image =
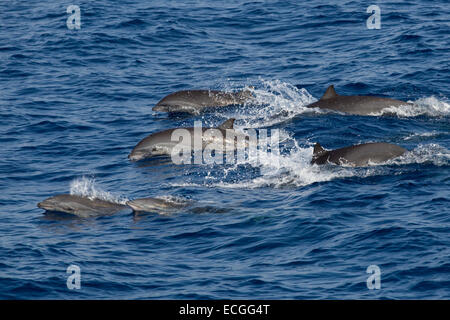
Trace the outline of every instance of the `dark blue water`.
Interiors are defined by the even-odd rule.
[[[127,1],[1,1],[0,13],[0,299],[201,298],[210,299],[227,298],[294,299],[341,298],[450,299],[450,7],[448,1],[375,1],[381,7],[381,30],[366,29],[368,2],[344,1],[331,5],[329,1]],[[126,157],[137,142],[152,132],[181,125],[192,126],[196,119],[212,125],[234,116],[238,128],[280,129],[281,142],[280,168],[273,167],[273,158],[262,159],[261,164],[179,166],[163,162],[130,163]],[[199,207],[168,215],[148,214],[136,216],[126,213],[91,219],[64,219],[45,215],[35,204],[52,195],[69,192],[119,200],[153,196],[195,199]],[[197,88],[236,90],[251,86],[260,106],[246,105],[202,116],[173,117],[150,110],[163,96],[178,90]],[[313,143],[319,142],[328,149],[372,141],[396,143],[411,151],[405,156],[385,164],[361,168],[310,165]],[[414,108],[396,108],[391,116],[353,116],[305,109],[305,105],[319,98],[331,83],[340,94],[373,94],[414,102]],[[68,30],[66,8],[72,3],[81,7],[81,30]],[[66,268],[73,263],[81,268],[81,290],[68,290]],[[381,270],[381,290],[368,290],[366,283],[368,265],[377,265]]]

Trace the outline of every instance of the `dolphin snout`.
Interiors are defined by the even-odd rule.
[[[151,109],[154,111],[163,112],[167,110],[165,109],[167,109],[165,105],[157,104]]]
[[[129,160],[134,161],[138,161],[143,159],[146,158],[146,153],[145,153],[138,151],[132,151],[128,156]]]
[[[43,201],[42,201],[37,204],[37,207],[45,210],[50,211],[53,209],[54,209],[55,206],[52,200],[47,199]]]
[[[46,200],[39,202],[37,205],[37,207],[41,208],[45,208],[46,207],[50,204],[48,200]]]
[[[137,156],[132,153],[131,152],[128,156],[128,159],[132,161],[138,161],[139,159]]]

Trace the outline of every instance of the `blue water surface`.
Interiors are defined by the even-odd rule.
[[[366,27],[368,1],[171,1],[165,0],[69,1],[1,1],[0,9],[0,299],[420,299],[450,299],[450,3],[444,0],[375,1],[381,10],[381,28],[370,30]],[[282,141],[278,158],[262,158],[259,164],[219,165],[177,165],[162,160],[133,163],[126,158],[131,150],[145,136],[156,131],[179,126],[191,126],[199,119],[206,125],[214,125],[235,116],[237,128],[278,129]],[[90,219],[62,218],[44,214],[35,204],[50,196],[69,192],[121,201],[148,196],[186,198],[196,201],[195,207],[170,215],[125,213]],[[192,89],[252,90],[257,102],[198,116],[170,116],[152,111],[152,107],[166,95],[177,90]],[[327,149],[374,141],[393,142],[411,151],[407,155],[382,165],[359,168],[310,165],[313,144],[319,142]],[[332,83],[339,94],[384,96],[414,102],[414,107],[391,110],[390,115],[354,116],[304,108],[321,96]],[[81,29],[68,29],[66,8],[73,3],[81,8]],[[69,290],[66,284],[70,264],[81,268],[81,289]],[[381,289],[369,290],[366,282],[370,264],[381,269]]]

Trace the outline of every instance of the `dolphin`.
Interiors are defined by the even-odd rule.
[[[139,212],[143,211],[148,212],[155,212],[164,213],[173,212],[189,205],[192,201],[184,200],[169,200],[157,198],[142,198],[129,201],[124,204],[126,205],[99,199],[92,199],[82,196],[67,194],[60,194],[46,199],[43,201],[38,203],[37,206],[47,212],[59,212],[66,213],[83,218],[87,218],[97,216],[111,215],[124,210],[132,210],[135,212]]]
[[[59,195],[53,196],[37,204],[38,207],[49,212],[61,212],[71,214],[82,218],[93,217],[91,216],[111,215],[127,208],[127,206],[121,204],[99,199],[92,199],[76,195],[66,194],[61,194]]]
[[[253,97],[250,91],[246,90],[235,92],[226,92],[214,90],[183,90],[168,95],[162,99],[153,107],[152,111],[175,113],[188,113],[196,115],[200,114],[202,111],[209,110],[215,107],[221,107],[238,104],[242,104]]]
[[[338,95],[335,90],[333,85],[330,85],[320,100],[306,106],[309,108],[315,108],[328,109],[356,115],[369,115],[379,113],[385,108],[401,106],[412,106],[412,104],[400,100],[371,96],[346,96]]]
[[[195,133],[195,127],[189,127],[187,128],[175,128],[162,131],[151,134],[139,142],[132,150],[128,157],[132,161],[139,161],[153,156],[164,155],[170,156],[174,147],[177,145],[181,144],[193,150],[196,145],[194,141]],[[202,151],[208,144],[223,144],[224,150],[228,142],[233,142],[234,148],[245,148],[247,144],[246,138],[249,136],[234,131],[234,125],[235,119],[231,117],[216,128],[201,128],[202,133],[201,142]],[[190,141],[177,141],[176,138],[172,140],[172,135],[176,130],[187,130],[191,137]],[[210,129],[217,130],[222,134],[223,140],[218,137],[205,137],[205,131]],[[228,141],[227,137],[227,133],[232,133],[233,136],[233,140]],[[237,138],[238,143],[234,143],[234,138]]]
[[[397,145],[386,143],[370,143],[355,145],[334,150],[326,151],[318,142],[314,146],[313,157],[311,163],[320,165],[328,163],[333,163],[339,165],[345,165],[357,167],[366,166],[372,163],[381,163],[400,156],[404,154],[407,150]]]
[[[179,210],[189,205],[192,201],[184,200],[173,200],[157,198],[140,198],[142,199],[137,199],[129,201],[126,204],[136,212],[154,212],[167,213]]]

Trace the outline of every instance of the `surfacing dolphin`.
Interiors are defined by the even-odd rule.
[[[49,212],[61,212],[75,215],[82,218],[86,218],[94,216],[109,215],[114,214],[129,207],[121,204],[99,199],[89,199],[91,198],[76,195],[66,194],[61,194],[59,195],[53,196],[37,204],[38,207]]]
[[[188,113],[197,115],[202,112],[208,110],[218,107],[222,107],[244,103],[253,97],[250,91],[246,90],[235,92],[226,92],[214,90],[183,90],[168,95],[162,99],[153,107],[153,111],[176,113]]]
[[[386,161],[403,155],[407,150],[397,145],[386,143],[369,143],[351,146],[328,151],[322,148],[323,147],[317,142],[314,147],[313,156],[311,163],[320,165],[328,163],[333,163],[339,165],[344,165],[357,167],[369,165],[373,163],[382,163]]]
[[[144,198],[128,201],[125,205],[109,201],[98,199],[92,199],[82,196],[67,194],[62,194],[60,195],[53,196],[37,204],[39,208],[46,210],[46,212],[60,212],[69,214],[84,218],[99,216],[111,215],[119,212],[123,210],[132,210],[135,212],[147,211],[145,212],[156,212],[164,214],[176,211],[186,206],[191,202],[187,201],[178,201],[155,198]]]
[[[390,107],[407,106],[412,106],[412,104],[399,100],[373,96],[346,96],[338,95],[335,90],[333,84],[327,88],[327,89],[323,96],[317,101],[307,106],[309,108],[315,108],[328,109],[356,115],[363,115],[380,114],[382,110]]]
[[[151,134],[139,142],[130,153],[128,157],[131,161],[138,161],[154,156],[164,155],[171,156],[173,148],[181,143],[186,145],[186,148],[193,148],[196,144],[194,141],[196,128],[192,127],[187,127],[185,128],[175,128],[162,131]],[[235,119],[231,117],[216,128],[202,128],[202,139],[201,143],[202,151],[208,144],[213,143],[222,144],[225,148],[227,141],[227,131],[230,130],[237,138],[238,143],[233,143],[234,148],[246,146],[238,145],[239,141],[243,141],[245,144],[246,135],[234,131],[234,125]],[[181,142],[175,139],[172,140],[172,136],[175,130],[182,130],[180,129],[187,130],[191,138],[190,141],[183,141]],[[223,137],[205,137],[205,130],[214,129],[219,130]]]

